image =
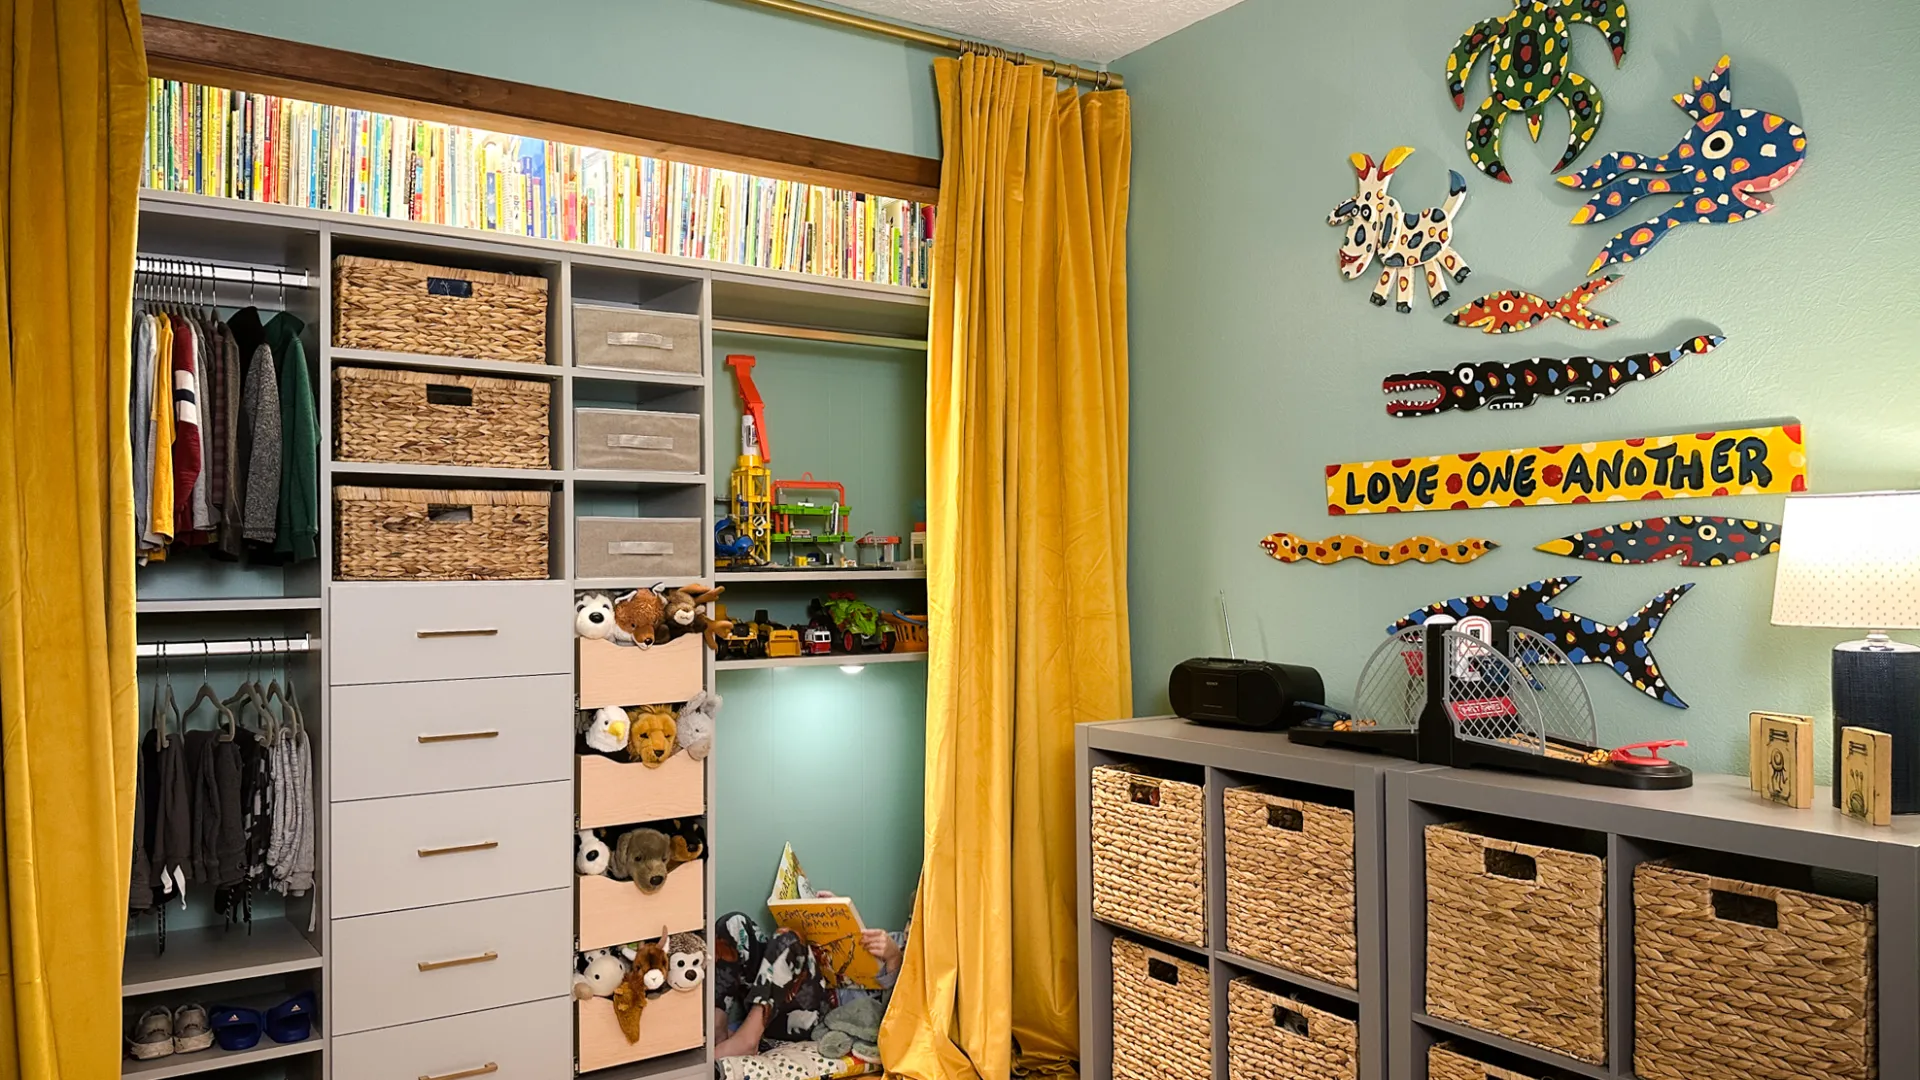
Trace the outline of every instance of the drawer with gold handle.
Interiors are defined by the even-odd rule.
[[[552,1080],[573,1076],[573,1040],[570,1000],[562,997],[335,1037],[329,1046],[336,1076],[360,1080]]]
[[[573,878],[571,845],[564,841],[573,830],[574,808],[572,783],[555,782],[333,804],[331,808],[332,911],[339,918],[465,901],[506,894],[567,887]]]

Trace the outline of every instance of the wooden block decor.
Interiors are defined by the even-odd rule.
[[[674,754],[657,768],[649,768],[643,764],[623,762],[596,754],[578,756],[579,826],[585,828],[630,824],[705,814],[705,765],[683,752]]]
[[[698,635],[687,635],[665,644],[645,649],[586,639],[578,640],[579,708],[587,710],[610,706],[631,707],[650,704],[686,702],[703,689],[704,665],[704,644]]]
[[[1750,714],[1749,776],[1751,790],[1761,793],[1771,801],[1800,809],[1811,808],[1814,794],[1813,757],[1814,732],[1811,717],[1756,711]]]
[[[579,948],[583,950],[613,946],[657,937],[663,928],[674,933],[705,930],[705,861],[698,860],[675,867],[660,890],[648,896],[629,881],[619,881],[606,876],[578,876],[576,892]]]

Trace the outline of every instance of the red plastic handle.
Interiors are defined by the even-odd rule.
[[[1659,755],[1659,751],[1672,747],[1685,747],[1689,744],[1684,740],[1657,740],[1626,745],[1613,750],[1610,755],[1610,761],[1614,763],[1643,767],[1658,767],[1674,764]]]

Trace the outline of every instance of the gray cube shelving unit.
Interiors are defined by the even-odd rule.
[[[1865,876],[1876,882],[1879,1077],[1920,1078],[1920,817],[1898,818],[1892,827],[1874,828],[1839,814],[1823,788],[1808,811],[1779,807],[1750,792],[1745,777],[1701,775],[1692,788],[1673,792],[1626,791],[1520,774],[1426,766],[1375,755],[1294,745],[1283,733],[1211,728],[1168,717],[1080,725],[1076,737],[1081,1073],[1088,1080],[1110,1080],[1112,1059],[1111,942],[1118,933],[1205,960],[1214,975],[1214,1078],[1227,1080],[1225,983],[1241,974],[1258,974],[1358,1004],[1361,1080],[1427,1080],[1427,1049],[1447,1038],[1539,1065],[1541,1076],[1631,1080],[1634,1027],[1633,870],[1642,861],[1688,851]],[[1505,818],[1606,836],[1606,947],[1608,1064],[1595,1065],[1425,1015],[1425,826],[1475,816]],[[1356,992],[1235,956],[1225,948],[1224,789],[1265,778],[1353,792],[1359,977]],[[1200,949],[1099,922],[1092,914],[1091,843],[1091,769],[1101,765],[1152,760],[1205,768],[1209,947]]]

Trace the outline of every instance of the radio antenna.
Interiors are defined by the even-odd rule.
[[[1228,647],[1229,658],[1237,660],[1237,653],[1234,648],[1227,602],[1224,590],[1218,592],[1219,605]]]

